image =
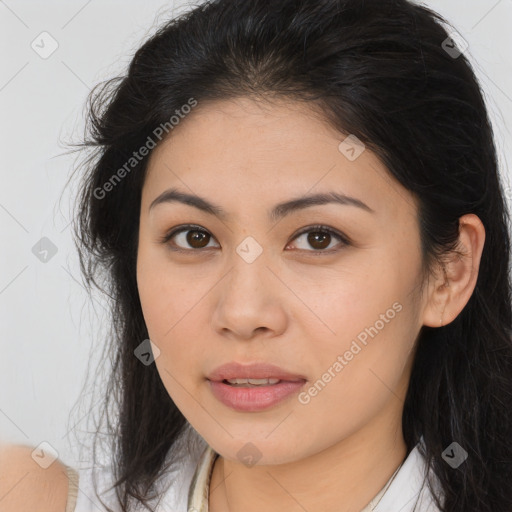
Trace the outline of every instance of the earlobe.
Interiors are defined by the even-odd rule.
[[[474,214],[467,214],[459,218],[459,242],[456,249],[444,257],[444,263],[442,267],[442,277],[437,277],[433,279],[430,287],[428,301],[424,309],[423,324],[432,327],[440,327],[451,323],[461,312],[469,300],[476,285],[481,257],[485,240],[485,229],[479,217]]]

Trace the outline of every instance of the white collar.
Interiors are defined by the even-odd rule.
[[[440,512],[440,509],[436,506],[431,492],[428,487],[426,474],[427,466],[424,458],[420,451],[420,445],[423,445],[423,435],[419,442],[410,453],[404,462],[393,480],[374,510],[374,512]],[[434,487],[436,494],[441,495],[441,487],[437,478],[431,470],[432,478],[434,482]]]

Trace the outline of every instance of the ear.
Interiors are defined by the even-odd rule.
[[[474,214],[467,214],[459,218],[459,242],[456,250],[445,257],[445,262],[442,269],[442,277],[437,277],[430,282],[427,303],[423,312],[423,324],[432,327],[439,327],[451,323],[463,309],[469,300],[475,288],[485,240],[485,229],[479,217]]]

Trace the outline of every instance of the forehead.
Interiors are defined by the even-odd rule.
[[[413,197],[389,172],[375,154],[366,148],[355,146],[357,153],[346,154],[347,145],[352,144],[352,138],[334,129],[314,106],[287,100],[268,103],[245,98],[230,100],[201,103],[174,128],[172,132],[154,149],[150,157],[143,193],[143,201],[147,205],[166,189],[174,187],[203,196],[215,196],[217,203],[232,204],[232,200],[254,200],[263,207],[271,197],[272,203],[313,192],[333,191],[360,198],[374,209],[392,215],[415,214],[416,203]]]

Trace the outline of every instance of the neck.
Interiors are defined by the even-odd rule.
[[[299,460],[284,464],[248,467],[235,461],[227,460],[219,456],[214,465],[210,487],[209,512],[281,512],[285,510],[292,512],[360,512],[382,489],[405,458],[407,451],[401,427],[401,403],[393,396],[394,404],[357,431],[326,449]]]

